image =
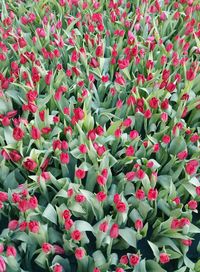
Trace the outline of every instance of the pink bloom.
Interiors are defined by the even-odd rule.
[[[75,256],[77,260],[81,260],[85,255],[85,251],[84,248],[76,248],[75,252]]]
[[[160,263],[164,264],[169,262],[170,260],[169,255],[166,253],[161,253],[159,258],[160,262]]]
[[[136,254],[132,254],[129,258],[129,262],[131,266],[134,266],[138,265],[140,260],[140,256]]]
[[[6,264],[3,257],[1,255],[0,257],[0,272],[6,272]]]
[[[114,239],[116,239],[118,237],[119,233],[119,228],[118,224],[114,223],[111,227],[110,232],[110,237]]]

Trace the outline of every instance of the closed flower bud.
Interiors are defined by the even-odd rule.
[[[141,219],[137,219],[135,222],[135,229],[137,230],[141,230],[143,227],[143,223]]]
[[[145,198],[145,194],[143,190],[141,189],[139,189],[137,190],[135,195],[137,199],[142,200]]]
[[[17,127],[13,129],[13,138],[17,141],[18,141],[22,140],[25,134],[24,131],[19,127]]]
[[[63,272],[64,271],[62,266],[59,264],[57,264],[53,266],[53,272]]]
[[[103,232],[107,232],[107,231],[109,227],[109,225],[107,221],[102,222],[99,226],[99,230]]]
[[[159,257],[160,263],[164,264],[169,262],[170,260],[169,255],[166,253],[161,253]]]
[[[114,223],[111,228],[110,231],[110,237],[114,239],[116,239],[118,237],[119,233],[119,228],[118,224]]]
[[[85,175],[86,175],[86,171],[82,169],[77,169],[75,172],[76,177],[79,179],[84,179]]]
[[[17,252],[14,246],[7,246],[7,248],[6,253],[7,257],[12,256],[16,257],[17,253]]]
[[[36,221],[30,221],[28,225],[29,230],[34,233],[38,233],[39,231],[40,226],[38,222]]]
[[[47,254],[50,253],[53,247],[52,246],[50,243],[43,243],[42,246],[42,251]]]
[[[153,201],[157,199],[158,193],[157,189],[155,189],[151,188],[148,193],[148,199],[151,201]]]
[[[78,230],[74,230],[71,234],[71,238],[76,241],[80,241],[81,239],[81,232]]]
[[[31,158],[27,158],[23,163],[24,168],[28,169],[27,170],[32,172],[33,171],[37,168],[37,163],[33,160]]]
[[[188,202],[188,206],[190,210],[194,210],[197,209],[198,203],[197,205],[197,201],[193,200],[191,200]]]
[[[0,257],[0,272],[6,272],[6,264],[3,257],[1,255]]]
[[[126,211],[126,204],[123,202],[122,201],[118,201],[116,205],[116,208],[118,212],[123,213]]]
[[[134,254],[129,257],[129,262],[131,266],[135,266],[139,264],[140,258],[140,256],[136,254]]]
[[[8,228],[11,230],[15,230],[18,226],[18,221],[16,220],[11,220],[8,225]]]
[[[84,248],[76,248],[75,252],[75,256],[77,260],[81,260],[85,255],[85,251]]]
[[[39,129],[33,126],[31,131],[31,135],[32,139],[36,140],[40,139],[41,134]]]
[[[60,156],[60,160],[62,164],[68,164],[69,162],[69,157],[68,153],[61,153]]]

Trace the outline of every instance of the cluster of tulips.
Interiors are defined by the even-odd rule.
[[[198,212],[200,197],[200,86],[200,4],[198,0],[159,1],[143,0],[51,0],[15,1],[1,0],[0,5],[0,221],[0,272],[29,272],[33,271],[74,272],[156,272],[172,271],[177,272],[200,271],[199,250],[200,224]]]

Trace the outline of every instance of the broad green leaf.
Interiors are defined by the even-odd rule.
[[[44,211],[42,215],[43,217],[55,224],[57,224],[57,214],[53,206],[49,203],[45,210]]]
[[[123,228],[125,229],[120,229],[119,231],[119,235],[131,246],[135,248],[136,248],[136,234],[138,233],[134,232],[136,231],[130,228]]]

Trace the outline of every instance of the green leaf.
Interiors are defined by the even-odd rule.
[[[7,191],[8,188],[13,189],[17,188],[19,184],[18,183],[16,179],[16,175],[15,177],[16,172],[20,171],[17,169],[15,170],[10,173],[9,174],[6,178],[4,182],[4,187]]]
[[[96,267],[100,267],[106,263],[106,260],[103,254],[100,250],[96,250],[98,251],[95,251],[92,255],[94,259],[94,262]]]
[[[131,246],[135,248],[136,248],[136,233],[137,235],[136,231],[130,228],[123,228],[125,229],[120,229],[119,231],[119,235]]]
[[[43,217],[55,224],[57,224],[57,214],[53,206],[49,203],[42,215]]]
[[[93,228],[88,222],[80,220],[76,220],[75,223],[75,228],[79,230],[80,231],[84,231],[82,232],[86,231],[90,231],[93,232],[94,230]]]
[[[196,262],[195,266],[195,270],[196,272],[200,272],[200,260]]]
[[[7,263],[9,267],[15,271],[19,271],[19,264],[14,256],[11,256],[7,257]]]
[[[149,241],[148,242],[149,244],[153,252],[153,253],[157,260],[159,260],[159,257],[160,253],[158,247],[153,243]]]
[[[148,272],[156,272],[154,271],[159,272],[167,272],[166,270],[162,269],[162,267],[156,262],[152,260],[147,260],[146,263],[146,268]]]
[[[58,264],[62,265],[62,266],[64,269],[64,271],[71,271],[70,265],[68,259],[66,258],[64,258],[58,255],[57,255],[53,258],[52,262],[53,266],[54,264]]]
[[[46,270],[46,264],[47,260],[46,256],[42,251],[36,258],[35,260],[34,260],[37,265]]]
[[[13,137],[13,131],[11,127],[5,127],[4,130],[4,136],[7,144],[11,144],[16,143],[15,139]]]
[[[186,150],[187,146],[185,141],[183,137],[181,136],[177,136],[179,137],[176,137],[171,141],[169,149],[169,153],[173,154],[174,155],[175,155],[184,150]]]
[[[106,135],[105,136],[113,135],[116,129],[119,128],[120,124],[121,126],[122,121],[120,119],[119,121],[115,121],[108,129],[106,132]]]

